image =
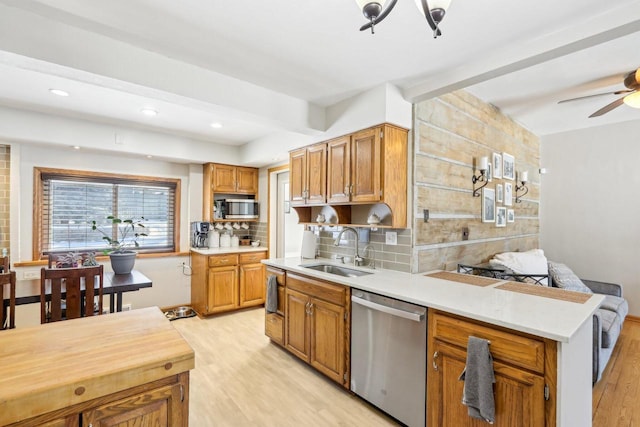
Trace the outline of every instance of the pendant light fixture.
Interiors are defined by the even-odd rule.
[[[371,28],[371,33],[374,34],[374,29],[375,25],[385,19],[397,3],[397,0],[355,0],[365,17],[370,21],[359,29],[362,31]],[[415,0],[417,7],[425,17],[434,34],[434,39],[442,34],[439,28],[439,24],[443,19],[452,0],[431,0],[431,7],[428,0]]]

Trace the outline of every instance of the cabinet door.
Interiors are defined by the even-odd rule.
[[[239,303],[240,307],[245,307],[263,304],[265,300],[265,291],[264,268],[263,264],[259,263],[254,264],[246,264],[240,266],[240,299]]]
[[[341,203],[350,201],[349,193],[350,177],[351,174],[350,167],[351,158],[350,153],[350,136],[346,136],[331,141],[327,143],[327,203]]]
[[[236,167],[234,166],[218,164],[213,164],[213,182],[212,184],[214,192],[223,192],[232,193],[236,191]]]
[[[229,267],[210,268],[208,280],[208,302],[207,313],[213,313],[230,310],[238,307],[238,266],[227,266]]]
[[[306,148],[305,148],[290,152],[289,174],[290,198],[290,203],[293,205],[304,205],[306,202],[306,191],[307,161]]]
[[[258,190],[258,170],[254,168],[240,167],[236,167],[236,192],[244,194],[257,194]]]
[[[344,384],[345,362],[344,349],[345,345],[344,341],[345,325],[345,310],[343,307],[316,299],[311,299],[310,318],[310,342],[311,346],[310,357],[310,364],[333,380],[341,384]]]
[[[351,197],[351,201],[356,202],[378,202],[381,198],[381,137],[380,139],[381,128],[374,128],[358,132],[352,136],[351,147],[351,182],[352,188]]]
[[[290,289],[286,289],[285,339],[285,345],[287,349],[300,358],[308,362],[310,353],[308,309],[309,297],[303,293],[295,291]]]
[[[307,149],[307,197],[306,204],[324,204],[326,201],[326,143],[313,145]]]
[[[141,426],[176,427],[184,425],[183,420],[187,417],[183,417],[183,412],[188,410],[183,402],[184,391],[179,383],[146,392],[103,405],[82,414],[82,425],[96,427],[120,427]]]
[[[431,426],[452,427],[486,427],[486,422],[469,417],[467,407],[461,403],[464,383],[458,379],[466,364],[466,349],[451,346],[436,340],[431,350],[438,353],[432,362],[437,366],[437,370],[429,363],[427,384],[428,388],[427,411],[429,419],[427,424]],[[544,377],[494,361],[494,369],[496,382],[494,386],[495,412],[495,427],[521,426],[532,427],[545,426]]]

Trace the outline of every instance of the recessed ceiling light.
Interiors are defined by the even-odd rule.
[[[81,147],[76,145],[77,146],[73,146],[71,147],[75,150],[80,150]]]
[[[69,93],[63,90],[59,89],[52,88],[48,90],[53,94],[57,95],[58,96],[66,97],[69,96]]]
[[[158,113],[159,112],[155,110],[150,108],[144,108],[140,110],[142,114],[143,114],[150,117],[156,116]]]
[[[145,156],[149,159],[154,158],[152,157],[154,156],[150,155]]]
[[[209,125],[213,128],[221,128],[222,126],[222,124],[217,122],[213,122],[215,123],[212,123]]]

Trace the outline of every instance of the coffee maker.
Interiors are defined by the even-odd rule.
[[[207,239],[208,233],[210,229],[210,223],[206,222],[197,221],[191,223],[191,246],[195,248],[200,248],[207,247]]]

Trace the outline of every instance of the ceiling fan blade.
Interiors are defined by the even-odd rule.
[[[589,116],[589,118],[591,118],[601,116],[620,106],[624,103],[624,96],[600,109],[594,113]]]
[[[586,99],[590,98],[603,96],[608,95],[620,95],[620,94],[632,92],[634,90],[619,90],[621,91],[602,93],[596,94],[579,97],[567,99],[559,101],[558,100],[558,104]]]

